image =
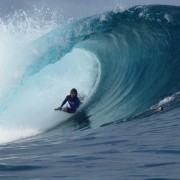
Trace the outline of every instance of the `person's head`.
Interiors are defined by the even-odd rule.
[[[78,94],[76,89],[74,87],[72,90],[71,88],[70,94],[71,98],[73,98],[77,96]]]
[[[161,106],[160,106],[156,108],[155,112],[160,112],[164,110],[165,109]]]

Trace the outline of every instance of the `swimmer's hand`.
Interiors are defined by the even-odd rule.
[[[62,110],[62,108],[60,107],[57,108],[53,110]]]

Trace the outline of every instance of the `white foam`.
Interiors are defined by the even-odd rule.
[[[95,90],[97,84],[100,71],[98,70],[99,64],[97,59],[94,54],[80,49],[75,49],[61,60],[53,64],[47,66],[38,73],[33,76],[22,86],[16,86],[26,73],[29,66],[33,64],[30,57],[26,59],[27,54],[23,51],[24,47],[28,45],[28,43],[46,33],[55,27],[56,25],[55,21],[43,22],[44,17],[37,17],[36,13],[34,17],[29,17],[21,11],[20,15],[17,14],[6,22],[5,22],[0,19],[0,68],[0,122],[0,144],[9,142],[25,138],[36,135],[45,131],[68,119],[72,115],[62,112],[54,111],[54,108],[58,107],[72,88],[77,88],[80,96],[84,98],[85,102]],[[16,87],[18,90],[13,99],[10,95]],[[7,109],[1,106],[6,103]],[[1,101],[3,100],[8,102]]]
[[[174,100],[175,97],[174,96],[170,96],[168,97],[167,97],[162,100],[158,103],[158,106],[160,106],[170,102],[170,101]]]
[[[95,86],[99,71],[98,62],[94,54],[80,49],[74,49],[71,53],[67,54],[62,60],[55,63],[47,66],[42,70],[38,73],[29,79],[19,90],[16,97],[3,114],[0,118],[0,126],[3,130],[0,133],[0,137],[4,137],[0,139],[0,143],[23,138],[38,134],[47,130],[68,119],[72,115],[66,114],[68,113],[54,111],[54,108],[60,106],[61,103],[72,88],[76,88],[80,96],[87,97],[91,96]]]
[[[169,24],[172,20],[172,17],[168,14],[165,14],[164,16],[164,20],[165,18]]]
[[[14,15],[6,17],[6,21],[0,19],[0,83],[0,100],[7,92],[12,90],[16,85],[19,79],[25,74],[27,67],[33,63],[26,58],[26,54],[24,51],[24,47],[28,45],[32,40],[36,39],[46,33],[53,29],[57,26],[55,18],[52,13],[47,10],[39,10],[35,9],[29,17],[25,12],[21,11],[15,13]],[[44,16],[46,16],[49,15],[50,19],[46,21]]]
[[[103,22],[108,20],[108,17],[107,19],[106,14],[102,14],[100,17],[100,22]]]
[[[5,144],[5,143],[14,141],[18,139],[22,139],[32,136],[34,136],[40,133],[41,132],[31,129],[23,129],[25,128],[21,129],[22,128],[17,129],[9,128],[10,129],[5,128],[7,129],[0,128],[0,144]]]

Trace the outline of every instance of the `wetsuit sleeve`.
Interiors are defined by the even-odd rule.
[[[68,100],[68,96],[67,95],[64,101],[63,101],[60,107],[61,109],[63,107]]]

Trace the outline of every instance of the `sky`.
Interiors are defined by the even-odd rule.
[[[20,9],[22,10],[29,11],[35,7],[33,6],[35,6],[41,10],[42,6],[46,7],[52,10],[57,14],[59,14],[67,18],[67,19],[72,18],[76,19],[79,18],[103,12],[109,10],[115,9],[118,7],[127,7],[136,5],[149,4],[158,4],[171,5],[180,6],[180,0],[0,0],[0,15],[1,17],[8,14],[10,15],[14,13],[14,11],[16,11]]]

